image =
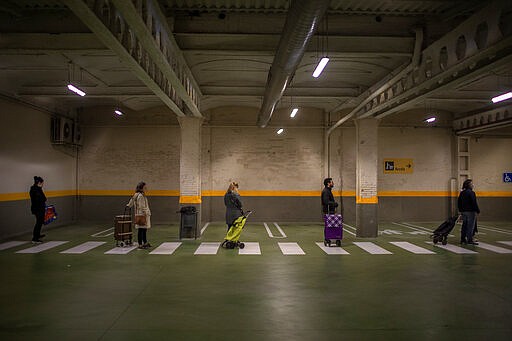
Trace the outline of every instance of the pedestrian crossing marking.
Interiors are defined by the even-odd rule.
[[[316,242],[316,245],[322,249],[326,254],[331,255],[349,255],[349,253],[347,251],[340,247],[333,247],[325,246],[323,242]]]
[[[166,255],[170,255],[173,254],[176,250],[183,243],[179,242],[164,242],[154,250],[148,254]]]
[[[8,241],[10,242],[1,243],[0,246],[0,251],[15,247],[21,245],[25,244],[28,242],[26,241]]]
[[[200,245],[194,253],[194,255],[216,255],[220,246],[221,243],[217,242],[204,242],[200,244]]]
[[[137,245],[132,245],[134,246],[120,247],[116,247],[104,253],[107,254],[126,254],[132,251],[138,247]]]
[[[445,249],[451,252],[458,254],[477,254],[477,252],[460,247],[453,245],[449,244],[445,245],[439,244],[434,244],[435,246],[440,248]],[[433,244],[432,242],[427,242],[425,243],[432,244]]]
[[[371,242],[353,242],[353,244],[354,244],[367,252],[371,254],[391,254],[393,253]]]
[[[59,253],[70,254],[81,254],[86,252],[106,243],[107,242],[103,242],[89,241],[74,247],[61,252]]]
[[[240,248],[239,250],[239,254],[242,255],[261,255],[261,253],[260,246],[258,242],[244,242],[244,246],[245,245],[243,249]]]
[[[500,243],[510,246],[512,246],[512,241],[498,241],[498,243]]]
[[[512,253],[512,250],[500,247],[485,243],[479,242],[479,245],[476,246],[479,248],[485,249],[487,250],[498,253],[503,254],[508,254]]]
[[[35,253],[39,253],[45,251],[63,244],[67,243],[69,241],[49,241],[29,248],[18,251],[15,253],[31,254]]]
[[[302,249],[298,244],[299,243],[291,242],[279,242],[278,245],[283,255],[305,255],[305,253]]]
[[[411,252],[415,254],[434,254],[436,253],[432,251],[418,246],[408,242],[390,242],[390,243],[407,251]]]

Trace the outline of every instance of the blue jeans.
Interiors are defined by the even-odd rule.
[[[461,212],[463,220],[463,222],[461,232],[461,241],[472,242],[473,240],[473,234],[476,221],[476,217],[477,213],[475,212],[468,211],[466,212]]]

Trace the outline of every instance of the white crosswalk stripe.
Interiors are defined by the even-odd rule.
[[[107,254],[114,254],[119,255],[126,254],[132,251],[138,247],[135,245],[131,246],[123,247],[116,247],[104,253]]]
[[[510,246],[512,246],[512,241],[498,241],[498,243],[500,243]]]
[[[453,245],[449,244],[445,245],[439,244],[434,244],[435,246],[440,248],[445,249],[451,252],[458,254],[477,254],[477,252],[467,249]],[[432,244],[433,244],[432,242],[427,242],[425,243]]]
[[[28,254],[39,253],[45,251],[63,244],[67,243],[69,241],[49,241],[30,248],[25,249],[15,252],[18,253]]]
[[[182,243],[180,242],[164,242],[149,254],[165,255],[169,255],[173,254]]]
[[[485,243],[481,242],[478,243],[480,244],[476,247],[488,250],[494,252],[502,254],[508,254],[512,253],[512,250],[500,247]]]
[[[325,246],[323,242],[316,242],[316,245],[322,249],[326,254],[331,255],[349,255],[349,252],[340,247],[333,247]]]
[[[299,243],[291,242],[279,242],[278,244],[280,249],[284,256],[285,255],[305,255],[305,253],[302,249],[298,244]]]
[[[239,249],[239,254],[242,255],[261,255],[261,253],[260,246],[258,242],[244,242],[244,246],[245,245],[243,249]]]
[[[221,243],[217,242],[204,242],[200,244],[200,245],[194,253],[194,255],[216,255],[220,246]]]
[[[91,250],[97,247],[106,243],[107,242],[103,242],[89,241],[69,249],[63,251],[60,253],[69,254],[81,254]]]
[[[390,242],[390,243],[407,251],[411,252],[415,254],[434,254],[436,253],[432,251],[418,246],[408,242]]]
[[[359,247],[367,252],[371,254],[391,254],[393,253],[371,242],[354,242],[353,244]]]
[[[0,251],[15,247],[21,245],[25,244],[28,242],[26,241],[8,241],[10,242],[5,242],[0,244]]]

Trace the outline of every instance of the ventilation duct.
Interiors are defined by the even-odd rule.
[[[313,36],[329,5],[330,0],[295,0],[291,3],[276,54],[269,72],[262,105],[258,118],[258,126],[263,128],[267,125],[271,118],[277,104],[292,79],[298,65],[301,61],[308,43]]]

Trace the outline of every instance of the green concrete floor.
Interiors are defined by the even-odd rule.
[[[184,242],[173,255],[150,255],[148,251],[135,250],[125,255],[103,254],[114,246],[112,237],[90,237],[110,226],[96,224],[67,226],[49,230],[46,239],[70,242],[38,254],[20,254],[15,252],[31,246],[27,244],[0,251],[1,278],[0,283],[0,340],[339,340],[512,340],[512,254],[500,254],[471,246],[478,254],[461,255],[427,244],[428,236],[420,231],[433,229],[439,223],[414,223],[415,227],[389,223],[380,225],[381,237],[373,239],[359,239],[346,232],[343,247],[351,255],[327,255],[314,243],[323,240],[323,227],[319,224],[279,224],[288,236],[284,239],[270,239],[262,223],[249,222],[241,239],[260,243],[262,255],[238,255],[238,251],[220,249],[217,255],[193,255],[200,243],[206,241],[222,241],[226,227],[220,223],[210,224],[200,240]],[[479,240],[511,250],[497,241],[512,241],[512,223],[487,222],[481,224]],[[155,225],[147,235],[154,248],[163,242],[177,240],[177,226]],[[108,243],[83,254],[75,255],[58,253],[84,242],[94,240]],[[389,241],[407,241],[436,252],[432,255],[417,255],[399,248]],[[370,241],[390,251],[391,255],[372,255],[354,245],[353,241]],[[306,254],[300,256],[282,255],[277,242],[297,242]],[[458,226],[449,241],[454,246],[458,240]],[[279,234],[271,223],[272,233]]]

